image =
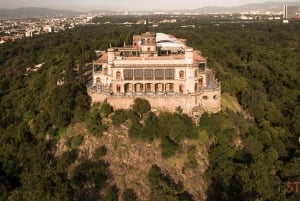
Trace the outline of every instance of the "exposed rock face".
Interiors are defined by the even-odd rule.
[[[107,154],[102,158],[109,163],[109,169],[111,176],[111,183],[116,183],[121,192],[126,188],[132,188],[136,193],[140,201],[141,200],[147,200],[150,193],[150,188],[147,177],[150,167],[154,164],[158,165],[162,170],[163,172],[168,174],[177,182],[182,181],[185,187],[185,190],[194,196],[195,200],[205,200],[206,196],[206,187],[203,175],[208,165],[207,158],[207,153],[206,149],[199,146],[196,141],[187,140],[183,142],[181,153],[176,154],[176,156],[166,160],[162,158],[161,153],[160,142],[157,140],[150,144],[137,140],[128,139],[127,128],[123,126],[118,128],[112,127],[100,138],[96,138],[86,133],[84,142],[80,147],[80,155],[83,156],[83,154],[92,160],[94,150],[101,145],[105,145],[107,149]],[[186,150],[189,145],[194,145],[198,148],[195,154],[198,162],[198,167],[192,170],[183,168],[187,158]],[[66,150],[66,147],[58,147],[58,150]],[[59,146],[64,146],[63,143],[58,143]]]

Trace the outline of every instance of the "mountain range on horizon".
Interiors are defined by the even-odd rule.
[[[103,10],[96,10],[83,12],[79,11],[69,10],[63,10],[46,8],[38,7],[27,7],[12,9],[0,8],[0,18],[25,18],[35,17],[58,16],[73,16],[82,14],[93,13],[99,13],[108,15],[112,14],[117,15],[115,14],[134,13],[141,13],[150,14],[155,12],[176,13],[180,14],[189,13],[194,14],[198,13],[198,14],[221,13],[240,13],[258,11],[268,11],[272,13],[277,13],[282,12],[284,4],[291,5],[298,5],[300,9],[300,1],[293,2],[289,2],[285,3],[281,2],[273,2],[257,3],[241,5],[242,6],[222,7],[218,6],[212,7],[203,7],[194,9],[170,10],[159,10],[145,11],[141,10],[135,11],[125,11]]]

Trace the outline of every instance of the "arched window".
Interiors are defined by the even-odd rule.
[[[179,86],[179,94],[183,94],[184,90],[184,86],[185,85],[181,84]]]
[[[133,88],[131,83],[127,83],[126,85],[125,83],[125,93],[132,93],[133,92]]]
[[[181,79],[185,78],[184,77],[184,71],[182,69],[179,73],[180,80]]]
[[[119,93],[121,92],[121,87],[118,83],[116,86],[116,90],[118,94]]]
[[[202,77],[198,79],[198,83],[199,87],[202,87],[203,85],[203,77]]]
[[[173,92],[173,83],[167,83],[165,86],[165,91],[168,92]]]
[[[194,77],[197,77],[198,75],[198,70],[195,70],[194,75]]]
[[[151,83],[147,83],[146,86],[146,92],[151,92],[152,90],[152,85],[151,87],[152,84]]]
[[[143,92],[143,84],[139,83],[135,84],[135,91],[136,93],[140,93]]]
[[[159,83],[155,84],[155,92],[158,93],[162,93],[164,88],[164,85],[162,83]]]

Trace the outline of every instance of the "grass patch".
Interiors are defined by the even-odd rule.
[[[239,104],[236,98],[231,96],[227,93],[223,93],[222,96],[221,103],[222,109],[228,109],[233,111],[234,112],[239,112],[238,108],[235,106]]]
[[[199,130],[198,128],[198,140],[200,145],[204,145],[208,143],[209,139],[209,138],[208,134],[206,130],[200,128]]]

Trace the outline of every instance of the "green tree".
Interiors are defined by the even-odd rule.
[[[162,157],[164,158],[168,158],[175,155],[177,150],[179,147],[179,146],[176,142],[172,141],[169,137],[164,137],[161,142]]]
[[[106,117],[113,112],[113,108],[107,101],[107,99],[105,99],[103,103],[101,105],[100,112],[102,116]]]
[[[123,201],[136,201],[138,200],[137,197],[136,193],[131,189],[126,188],[123,192],[122,197]]]
[[[128,118],[127,111],[123,109],[119,109],[115,111],[111,118],[112,120],[112,124],[116,126],[120,126],[121,123],[125,122]]]
[[[119,190],[116,185],[111,185],[113,186],[110,186],[106,192],[103,200],[106,201],[118,201],[118,194]]]
[[[88,129],[91,134],[97,137],[99,137],[103,134],[101,133],[106,130],[106,126],[102,123],[102,119],[99,110],[96,108],[92,108],[88,114],[87,115],[86,120],[86,124]]]
[[[158,119],[154,113],[150,112],[145,122],[145,124],[141,130],[141,137],[144,141],[145,140],[149,142],[152,142],[154,138],[155,138],[159,136],[159,124]]]
[[[93,157],[97,159],[98,158],[100,158],[106,155],[107,151],[107,147],[106,149],[105,145],[103,145],[101,146],[96,148],[93,154]]]
[[[140,118],[142,118],[142,115],[150,111],[151,109],[151,107],[149,101],[145,99],[140,98],[136,98],[134,101],[133,107],[132,110],[139,115]]]

